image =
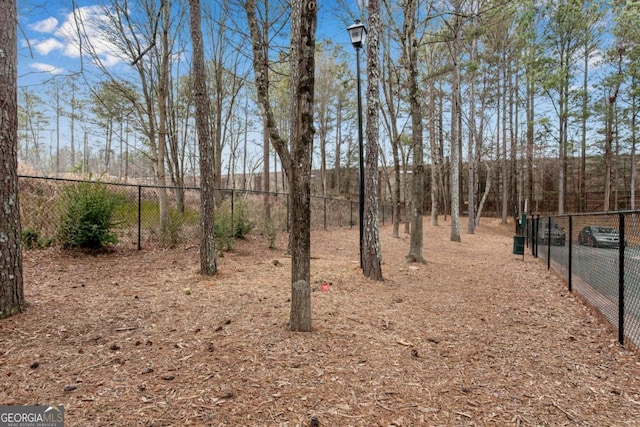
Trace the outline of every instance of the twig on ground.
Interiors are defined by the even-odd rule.
[[[384,405],[378,400],[376,394],[376,392],[375,389],[373,395],[375,403],[384,409],[391,412],[393,412],[395,411],[391,409]]]
[[[553,401],[551,401],[551,405],[559,410],[565,414],[571,421],[575,421],[575,417],[573,416]]]

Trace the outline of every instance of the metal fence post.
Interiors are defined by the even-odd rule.
[[[350,228],[353,228],[354,223],[353,222],[353,203],[351,200],[350,205]]]
[[[536,252],[536,244],[537,246],[536,237],[536,220],[535,216],[531,215],[531,256],[532,254],[535,259],[539,256]]]
[[[625,235],[625,217],[623,213],[619,213],[619,284],[618,307],[618,340],[621,345],[624,345],[624,306],[625,308],[624,299],[624,259],[626,242]]]
[[[138,185],[138,228],[137,249],[141,251],[141,190],[142,186]]]
[[[233,238],[235,235],[235,230],[234,211],[234,191],[232,188],[231,195],[231,235],[228,237]]]
[[[323,219],[324,225],[324,229],[326,232],[327,228],[327,198],[325,197],[323,197],[324,207],[324,215]]]
[[[572,249],[573,227],[573,223],[571,214],[568,219],[569,234],[568,237],[568,291],[572,293]]]
[[[533,230],[532,234],[533,238],[533,256],[538,259],[538,229],[540,226],[540,214],[537,214],[535,219],[533,223]]]
[[[545,242],[547,245],[547,266],[548,270],[550,270],[551,262],[551,241],[550,243],[551,237],[551,216],[548,217],[547,227],[547,231],[548,233],[547,238]]]

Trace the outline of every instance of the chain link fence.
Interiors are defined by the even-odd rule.
[[[189,243],[198,245],[200,229],[200,189],[195,187],[167,187],[39,177],[19,176],[21,221],[25,246],[47,246],[55,243],[59,227],[62,197],[66,187],[80,185],[102,185],[118,198],[119,204],[114,220],[118,243],[115,247],[137,247],[172,246]],[[216,221],[224,219],[230,222],[229,237],[237,236],[238,227],[263,232],[265,209],[269,209],[272,229],[278,232],[289,232],[290,226],[288,194],[226,189],[217,190]],[[358,201],[311,196],[311,227],[316,230],[343,227],[358,227]],[[379,222],[392,221],[392,209],[390,205],[380,204],[379,209]]]
[[[631,343],[635,346],[640,346],[640,211],[629,211],[625,212],[582,214],[528,218],[526,229],[526,239],[533,255],[546,261],[548,269],[555,271],[566,281],[569,291],[578,293],[605,318],[618,332],[618,339],[621,344]]]

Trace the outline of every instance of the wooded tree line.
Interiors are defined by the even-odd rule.
[[[205,117],[213,188],[221,188],[223,175],[235,175],[228,183],[245,182],[250,171],[263,173],[263,190],[270,191],[270,173],[279,166],[289,178],[289,190],[304,212],[310,177],[295,168],[306,170],[306,149],[324,195],[355,193],[354,179],[357,156],[354,56],[345,29],[343,43],[315,36],[316,12],[344,17],[344,28],[360,18],[369,30],[365,67],[366,100],[368,207],[377,201],[375,188],[386,187],[396,209],[394,235],[399,233],[401,204],[406,204],[412,236],[408,260],[422,262],[422,222],[425,195],[430,197],[431,223],[437,224],[439,212],[451,215],[451,240],[460,241],[459,216],[462,209],[469,214],[468,233],[474,233],[490,193],[498,194],[502,221],[526,206],[532,212],[536,196],[547,191],[547,172],[553,171],[558,213],[564,213],[569,191],[579,211],[585,210],[588,191],[603,191],[602,209],[608,211],[619,186],[630,189],[631,208],[635,208],[636,150],[640,5],[635,1],[607,0],[590,1],[476,0],[358,2],[358,11],[340,1],[316,11],[315,1],[227,0],[202,4],[202,19],[187,18],[194,5],[175,0],[108,0],[99,6],[79,7],[73,12],[77,26],[71,37],[86,59],[77,75],[53,78],[45,100],[41,90],[25,88],[20,91],[20,158],[38,170],[77,170],[126,176],[130,163],[150,172],[156,184],[184,186],[190,172],[195,179],[202,178],[203,129],[197,123],[196,57],[181,54],[195,50],[193,23],[200,22],[208,103],[199,109]],[[158,190],[161,221],[168,221],[166,190]],[[291,276],[308,283],[308,266],[303,261]],[[630,173],[621,177],[619,163],[627,157]],[[308,78],[300,64],[315,68],[315,78]],[[603,171],[600,180],[589,179],[593,167]],[[369,253],[378,256],[374,229]],[[97,46],[99,41],[108,41],[109,55]],[[295,251],[307,251],[305,237]],[[303,49],[313,39],[313,52]],[[93,155],[89,145],[101,147]],[[45,139],[56,142],[45,149]]]
[[[381,183],[394,203],[409,203],[409,180],[399,178],[421,159],[413,154],[414,136],[421,136],[423,157],[429,172],[425,190],[430,193],[434,213],[451,211],[450,202],[457,200],[473,218],[482,212],[485,189],[499,195],[503,220],[541,193],[555,192],[558,212],[563,213],[570,192],[571,206],[584,211],[587,191],[603,191],[603,210],[613,207],[612,194],[621,188],[635,192],[635,138],[637,100],[638,8],[636,2],[608,1],[515,2],[455,0],[448,2],[409,1],[383,2],[380,14],[380,153]],[[38,173],[67,172],[106,173],[120,178],[152,176],[156,183],[180,186],[198,183],[200,154],[196,139],[194,94],[190,89],[190,58],[179,53],[191,49],[185,3],[171,0],[126,2],[113,1],[94,7],[103,19],[95,19],[87,8],[77,8],[78,27],[74,39],[99,71],[57,77],[40,87],[19,89],[20,160]],[[250,34],[240,1],[228,0],[205,5],[203,12],[204,39],[214,175],[216,186],[246,186],[261,172],[260,189],[269,190],[275,185],[273,171],[283,168],[263,124],[252,74]],[[357,152],[354,59],[345,30],[343,43],[319,37],[317,45],[313,159],[315,190],[322,195],[357,194]],[[285,138],[288,134],[288,76],[290,11],[286,2],[261,0],[256,6],[274,118]],[[131,65],[114,68],[95,46],[95,33],[109,38],[114,56]],[[557,181],[554,188],[547,188],[537,169],[539,159],[557,159],[558,167],[546,170]],[[366,8],[343,17],[345,29],[353,15],[361,17],[371,31]],[[589,182],[589,165],[603,168],[602,180]],[[621,177],[619,165],[621,156],[631,157],[629,170]],[[421,114],[420,123],[413,122],[412,95]],[[405,56],[415,44],[415,58]],[[601,162],[586,160],[591,156],[601,156]]]

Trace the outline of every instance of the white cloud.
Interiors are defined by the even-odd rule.
[[[61,74],[65,72],[65,68],[56,67],[50,64],[41,63],[37,62],[29,63],[29,67],[34,70],[40,72],[45,72],[53,75],[57,75]]]
[[[57,26],[59,21],[54,17],[50,17],[48,18],[29,25],[29,28],[37,32],[44,33],[50,33],[55,30]]]
[[[110,41],[106,32],[110,26],[108,20],[107,13],[102,6],[95,5],[79,7],[67,15],[65,20],[56,31],[55,35],[65,41],[65,45],[63,51],[63,55],[72,58],[77,58],[81,55],[80,48],[82,45],[83,55],[91,52],[91,55],[96,55],[104,66],[109,67],[115,66],[123,61],[115,45]]]
[[[39,53],[43,55],[47,55],[51,52],[55,50],[61,50],[65,48],[65,45],[57,39],[53,38],[48,38],[48,39],[41,41],[32,42],[33,48]]]
[[[591,69],[598,68],[603,64],[604,58],[601,50],[596,50],[596,51],[592,53],[589,59],[589,66]]]

